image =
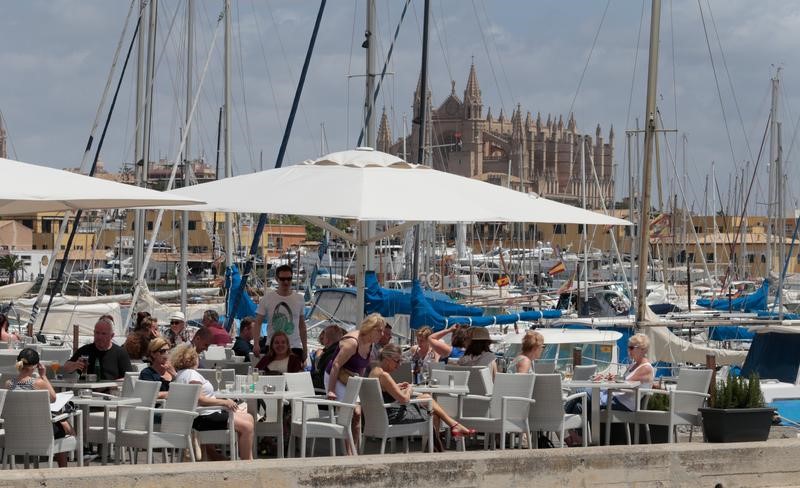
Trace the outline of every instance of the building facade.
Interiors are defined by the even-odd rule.
[[[457,94],[455,81],[451,82],[451,92],[438,107],[433,108],[431,90],[426,97],[428,128],[425,135],[426,162],[436,169],[509,187],[526,192],[534,192],[548,198],[576,205],[581,203],[581,141],[584,141],[584,158],[586,175],[587,207],[602,208],[601,201],[610,207],[613,200],[614,178],[613,171],[614,129],[610,127],[607,140],[602,135],[601,127],[597,125],[594,136],[579,132],[576,121],[570,113],[566,124],[561,115],[557,119],[549,114],[544,122],[540,113],[534,118],[529,111],[523,116],[523,108],[518,104],[509,118],[502,109],[496,119],[489,107],[484,116],[483,101],[474,64],[470,68],[462,98]],[[377,149],[417,163],[421,90],[418,84],[414,96],[412,133],[404,140],[393,140],[385,111],[381,118],[377,136]],[[595,174],[599,185],[595,184]]]

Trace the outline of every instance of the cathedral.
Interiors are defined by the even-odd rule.
[[[576,122],[571,113],[566,125],[560,115],[557,120],[549,115],[544,123],[539,113],[534,120],[530,111],[523,117],[521,106],[517,105],[510,117],[506,117],[502,109],[496,119],[489,107],[484,117],[481,93],[474,64],[472,63],[462,99],[457,94],[453,80],[449,96],[435,109],[432,104],[431,90],[426,93],[427,119],[425,139],[425,161],[436,169],[469,177],[527,192],[534,192],[542,196],[574,205],[581,204],[581,179],[580,140],[587,140],[584,147],[586,175],[587,205],[591,208],[601,208],[601,198],[609,208],[613,203],[614,176],[613,167],[614,129],[610,128],[607,143],[603,138],[599,124],[596,129],[594,138],[578,132]],[[412,133],[404,140],[393,140],[385,111],[381,119],[377,135],[376,149],[402,157],[411,162],[417,162],[419,128],[420,84],[414,94]],[[600,187],[595,183],[594,172]],[[404,141],[406,150],[403,155]]]

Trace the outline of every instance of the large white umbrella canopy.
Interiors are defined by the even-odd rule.
[[[2,175],[3,190],[0,194],[0,215],[27,214],[41,212],[86,209],[169,207],[201,203],[206,200],[171,194],[57,169],[0,158],[0,175]]]
[[[316,160],[234,177],[170,191],[173,195],[207,201],[205,205],[186,207],[192,210],[257,213],[268,213],[351,219],[364,221],[513,222],[566,223],[608,225],[631,225],[628,221],[549,200],[534,194],[527,194],[492,184],[408,163],[397,157],[367,148],[331,153]]]

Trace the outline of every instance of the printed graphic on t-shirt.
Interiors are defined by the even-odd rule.
[[[271,324],[274,332],[284,332],[290,337],[293,335],[295,327],[291,310],[289,306],[286,302],[281,302],[276,305],[273,311]]]

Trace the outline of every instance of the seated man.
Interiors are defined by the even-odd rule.
[[[83,346],[63,365],[62,372],[69,373],[79,370],[85,374],[96,374],[99,381],[122,379],[126,372],[134,371],[128,353],[121,347],[111,342],[114,336],[113,323],[106,318],[101,317],[95,325],[94,330],[94,342]]]
[[[214,310],[207,310],[204,314],[202,321],[203,325],[203,328],[208,329],[212,334],[211,344],[224,346],[231,342],[231,339],[229,334],[219,322],[219,314]]]
[[[239,335],[236,339],[232,347],[233,353],[237,356],[243,356],[245,362],[250,362],[250,356],[249,356],[253,349],[252,341],[253,337],[253,332],[254,318],[250,317],[247,317],[241,320],[239,330]]]

